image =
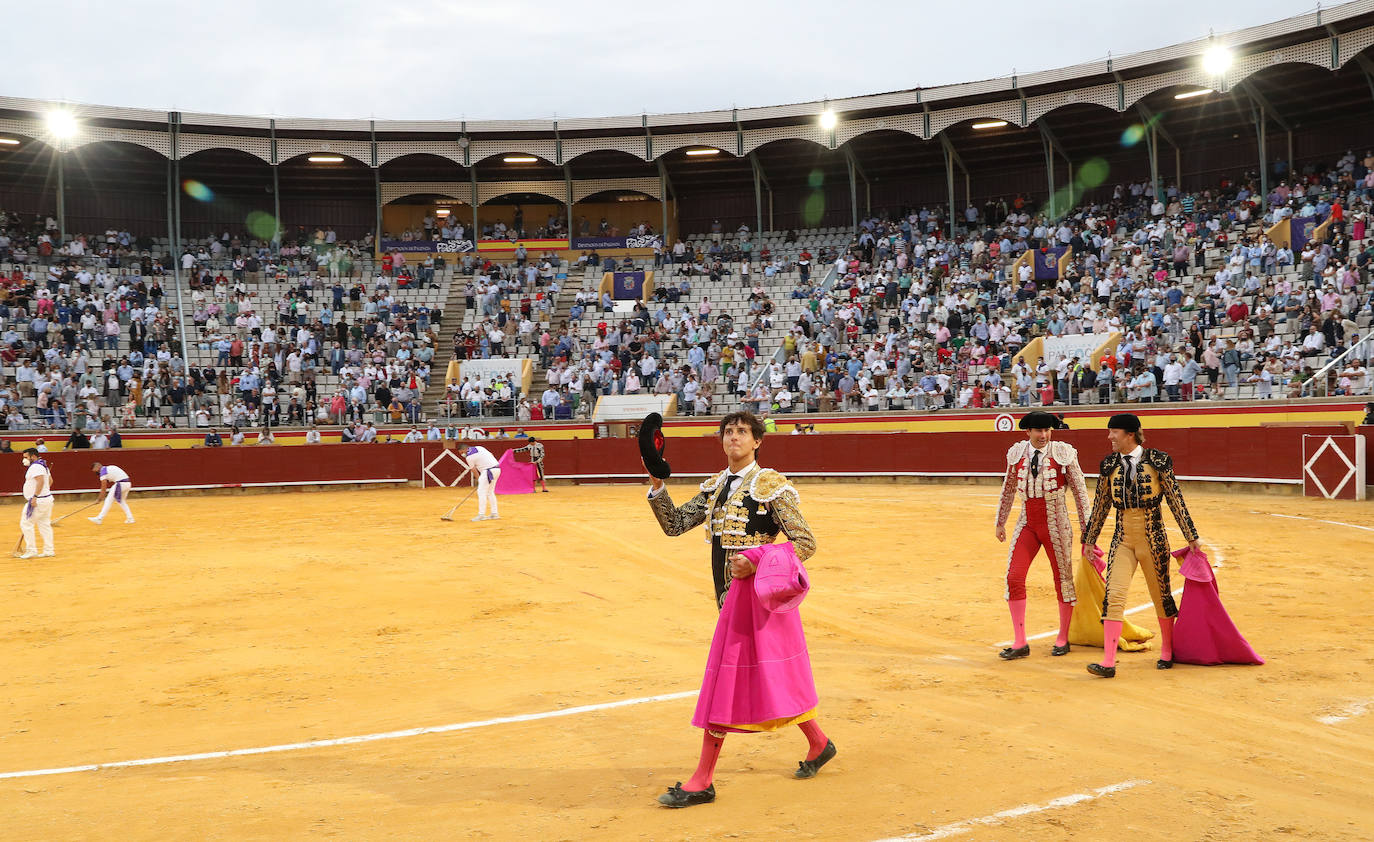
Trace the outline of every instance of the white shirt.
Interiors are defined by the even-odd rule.
[[[469,466],[478,471],[484,471],[500,467],[498,461],[489,450],[481,446],[470,446],[466,452],[465,457]]]
[[[39,478],[46,478],[47,482],[44,488],[44,496],[51,496],[51,482],[50,475],[46,467],[34,461],[28,468],[25,475],[25,481],[23,489],[23,494],[26,499],[32,499],[38,492]]]
[[[1143,452],[1143,446],[1137,445],[1133,450],[1122,456],[1126,461],[1127,474],[1130,475],[1138,470]]]
[[[114,465],[103,465],[99,473],[101,478],[113,484],[117,482],[126,481],[130,479],[128,474],[122,469]]]

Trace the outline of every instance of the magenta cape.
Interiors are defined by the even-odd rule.
[[[1205,554],[1184,549],[1173,552],[1173,556],[1181,558],[1180,571],[1186,578],[1173,637],[1173,660],[1178,663],[1205,665],[1232,664],[1264,664],[1264,659],[1258,655],[1239,632],[1221,603],[1215,577]]]
[[[813,710],[818,702],[799,611],[770,612],[759,600],[749,579],[732,582],[717,622],[692,723],[695,727],[747,731],[770,730]],[[756,563],[763,547],[741,553]]]
[[[533,463],[515,461],[513,450],[507,450],[497,462],[501,472],[496,481],[496,493],[502,495],[532,493],[537,476],[537,468]]]

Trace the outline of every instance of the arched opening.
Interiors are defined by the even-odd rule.
[[[46,217],[56,215],[56,149],[36,138],[16,133],[4,133],[1,138],[15,143],[0,143],[0,205],[13,217],[18,217],[22,229],[29,230],[36,223],[39,230],[45,225]]]
[[[137,236],[165,237],[167,233],[168,161],[159,153],[140,145],[117,141],[98,141],[82,145],[63,153],[66,230],[69,237],[102,234],[110,228],[124,229]]]
[[[473,221],[469,190],[460,197],[452,194],[420,192],[407,194],[387,201],[383,207],[383,240],[402,240],[433,239],[436,233],[443,239],[471,240]]]
[[[285,234],[284,239],[298,242],[311,237],[316,230],[334,230],[338,238],[344,240],[358,240],[374,230],[376,223],[376,188],[371,168],[354,158],[336,153],[299,155],[281,163],[278,168],[280,223]],[[312,162],[309,157],[341,157],[342,161]]]
[[[657,234],[662,235],[663,202],[651,195],[639,190],[612,189],[596,192],[574,202],[572,235],[575,241],[581,238],[599,238],[616,239],[639,235],[641,231],[646,235]]]
[[[209,236],[221,237],[225,233],[244,241],[256,239],[270,240],[272,222],[263,218],[275,214],[271,166],[258,157],[236,149],[214,148],[200,151],[182,158],[179,164],[182,237],[189,242]]]
[[[679,236],[708,232],[715,221],[719,220],[727,230],[734,230],[740,223],[747,223],[752,229],[756,224],[756,208],[753,186],[753,167],[750,160],[723,151],[719,154],[694,156],[686,154],[690,149],[711,148],[693,144],[677,148],[658,157],[663,164],[673,189],[677,212],[676,228]]]
[[[383,182],[463,182],[469,179],[468,170],[450,159],[440,156],[427,153],[410,153],[392,159],[380,165],[379,170]]]
[[[482,202],[477,210],[477,226],[480,239],[550,239],[566,237],[567,213],[565,198],[552,192],[535,191],[531,192],[507,192]]]

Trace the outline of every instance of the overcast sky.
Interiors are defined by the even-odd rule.
[[[1312,11],[1309,0],[1152,0],[1148,3],[1014,2],[845,2],[841,0],[638,2],[615,0],[545,3],[528,0],[336,0],[332,3],[264,0],[213,3],[160,0],[56,0],[33,7],[42,16],[10,31],[0,92],[12,96],[169,110],[285,116],[398,119],[496,119],[603,116],[782,104],[1027,73],[1159,47]]]

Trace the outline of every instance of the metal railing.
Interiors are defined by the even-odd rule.
[[[1333,358],[1313,375],[1310,379],[1304,382],[1298,396],[1301,397],[1308,396],[1309,389],[1314,389],[1319,381],[1323,386],[1323,394],[1326,394],[1326,385],[1329,372],[1343,361],[1350,357],[1364,345],[1369,343],[1374,334],[1368,333],[1363,337],[1356,337],[1347,350],[1338,356]]]

